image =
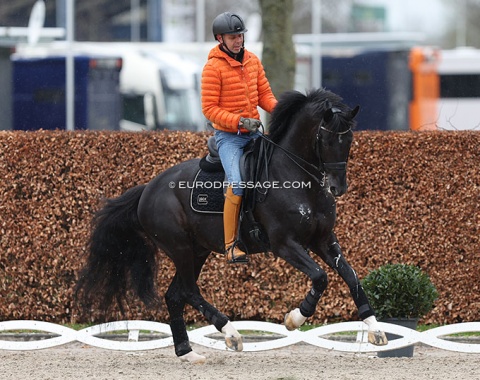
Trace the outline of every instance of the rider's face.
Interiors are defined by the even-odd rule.
[[[244,35],[242,34],[226,34],[219,37],[220,42],[222,42],[227,46],[228,50],[229,50],[235,54],[239,53],[243,46],[244,39]]]

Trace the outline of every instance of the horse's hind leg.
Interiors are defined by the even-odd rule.
[[[165,296],[167,306],[170,317],[170,326],[174,343],[175,353],[181,360],[199,364],[205,362],[206,358],[194,352],[191,348],[186,328],[184,317],[184,313],[185,301],[182,292],[182,288],[179,281],[178,274],[176,274],[173,279]]]
[[[206,251],[204,256],[196,256],[195,261],[195,283],[193,288],[197,291],[191,297],[187,297],[187,302],[203,314],[210,323],[215,326],[217,330],[225,335],[225,343],[228,348],[235,351],[243,351],[243,344],[242,337],[229,320],[226,315],[222,313],[216,308],[205,300],[198,289],[197,283],[198,277],[205,261],[210,253],[210,251]],[[187,285],[188,290],[192,288]]]
[[[368,326],[368,338],[370,343],[376,345],[383,345],[387,344],[387,339],[384,333],[380,328],[376,319],[374,310],[370,305],[356,273],[344,257],[340,246],[334,233],[332,233],[327,244],[323,245],[315,252],[334,270],[338,273],[348,286],[352,297],[357,307],[359,316]]]
[[[188,268],[187,271],[187,276],[182,277],[185,293],[186,302],[196,309],[201,312],[208,321],[215,326],[217,330],[225,335],[225,342],[227,347],[235,351],[243,351],[243,343],[241,335],[238,332],[233,326],[226,315],[222,313],[203,298],[198,287],[197,282],[199,275],[208,254],[203,259],[200,255],[195,257],[195,281],[188,281],[192,278],[188,274]]]
[[[194,353],[190,345],[183,315],[185,304],[188,303],[201,312],[209,322],[213,324],[219,331],[225,334],[225,339],[227,347],[234,350],[239,351],[243,350],[243,345],[241,336],[229,321],[227,317],[221,313],[204,299],[201,295],[197,285],[197,281],[202,268],[210,252],[205,252],[196,256],[190,260],[186,260],[176,263],[177,272],[165,296],[168,309],[170,315],[172,335],[174,340],[175,351],[181,360],[197,363],[202,363],[206,360],[204,357]],[[194,263],[193,267],[191,264],[192,260]]]

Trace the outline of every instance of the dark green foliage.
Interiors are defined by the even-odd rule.
[[[434,302],[438,297],[438,293],[429,276],[416,266],[403,264],[387,264],[369,273],[362,281],[362,285],[369,298],[370,303],[376,312],[378,318],[421,318],[434,308]]]

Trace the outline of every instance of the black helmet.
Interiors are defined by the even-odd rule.
[[[214,37],[216,40],[216,35],[221,34],[219,35],[226,34],[242,34],[247,32],[243,19],[239,16],[235,14],[228,12],[224,12],[216,17],[213,22],[212,27]]]

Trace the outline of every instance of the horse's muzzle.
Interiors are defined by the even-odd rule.
[[[324,163],[324,167],[326,171],[328,186],[330,191],[335,197],[339,197],[346,193],[348,188],[346,177],[346,172],[347,162],[335,162],[333,163]]]
[[[348,188],[348,185],[346,179],[346,172],[335,172],[333,173],[327,173],[327,185],[330,191],[335,197],[339,197],[346,193]]]
[[[345,194],[347,191],[348,186],[346,185],[342,186],[331,186],[329,187],[330,191],[335,197],[339,197]]]

